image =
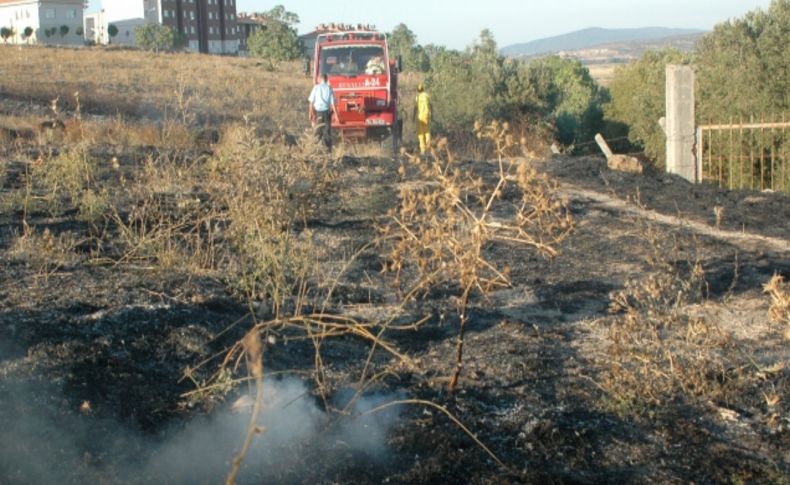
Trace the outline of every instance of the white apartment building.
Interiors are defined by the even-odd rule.
[[[101,11],[86,15],[85,33],[87,37],[96,43],[105,44],[111,43],[117,45],[132,46],[136,45],[135,28],[150,22],[158,23],[158,12],[151,12],[149,3],[153,3],[148,0],[144,1],[140,0],[101,0]],[[118,33],[114,38],[110,38],[108,31],[109,25],[113,25],[118,28]]]
[[[82,45],[84,41],[82,31],[85,0],[0,0],[0,27],[13,29],[14,35],[8,39],[7,43],[20,44],[47,44]],[[30,32],[29,36],[25,36],[26,32]]]

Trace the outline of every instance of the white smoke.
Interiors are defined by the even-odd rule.
[[[35,392],[16,392],[16,397],[2,396],[4,388],[0,381],[0,404],[8,406],[0,415],[6,423],[0,433],[0,483],[83,483],[87,481],[105,483],[153,483],[214,484],[223,482],[243,442],[250,420],[249,412],[236,412],[230,408],[162,431],[157,438],[126,430],[120,425],[77,413],[67,415],[35,406]],[[373,460],[386,455],[386,435],[398,416],[393,407],[386,413],[363,414],[394,397],[365,397],[356,401],[349,416],[330,415],[323,412],[302,382],[291,379],[282,381],[266,380],[264,405],[257,424],[263,431],[256,435],[239,474],[238,484],[251,483],[303,481],[318,467],[331,467],[334,457],[364,456],[364,460]],[[101,443],[102,453],[85,451],[85,443]],[[343,408],[350,394],[333,403]]]

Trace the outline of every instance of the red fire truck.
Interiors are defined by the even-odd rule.
[[[329,83],[334,90],[341,123],[333,122],[333,129],[338,130],[344,140],[357,141],[368,139],[382,140],[390,135],[395,154],[399,148],[401,133],[401,122],[398,117],[398,93],[397,89],[398,63],[390,58],[385,34],[370,29],[358,28],[354,29],[339,29],[319,34],[316,40],[313,67],[314,84],[320,83],[322,74],[327,73]]]

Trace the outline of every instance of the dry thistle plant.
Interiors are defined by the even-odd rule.
[[[785,332],[784,336],[787,341],[790,341],[790,287],[781,275],[775,274],[769,282],[764,287],[764,292],[770,295],[772,302],[769,311],[770,320],[775,323],[784,324],[788,326]]]
[[[624,290],[611,294],[610,312],[615,313],[622,311],[645,313],[649,315],[664,315],[688,304],[702,301],[707,294],[707,284],[696,240],[684,238],[680,233],[667,233],[660,227],[648,220],[640,219],[636,221],[637,231],[646,248],[645,262],[650,270],[646,278],[635,278],[627,281]],[[692,248],[688,256],[683,255],[685,248]]]
[[[637,414],[657,408],[680,396],[714,398],[727,392],[730,384],[742,376],[730,375],[727,370],[730,364],[726,349],[730,343],[730,337],[704,318],[686,315],[685,309],[688,305],[704,302],[707,296],[707,284],[699,250],[694,239],[678,233],[666,233],[649,220],[639,219],[635,224],[646,249],[647,276],[634,278],[626,282],[624,290],[611,294],[610,312],[622,314],[617,316],[609,328],[608,358],[601,385],[609,394],[608,406],[623,414]]]
[[[546,257],[555,257],[558,253],[556,247],[573,229],[573,220],[564,202],[558,198],[555,184],[526,163],[506,159],[507,155],[522,146],[513,139],[508,123],[493,122],[485,127],[477,122],[475,129],[476,137],[492,142],[496,152],[498,168],[497,180],[491,183],[463,172],[448,145],[447,139],[441,139],[431,149],[431,156],[427,160],[404,152],[409,164],[401,167],[400,174],[405,178],[410,168],[415,170],[420,183],[403,184],[400,195],[400,206],[389,214],[391,221],[380,229],[382,243],[386,246],[389,262],[382,270],[394,273],[396,282],[404,291],[404,301],[412,301],[434,288],[454,284],[458,294],[457,308],[460,324],[454,373],[450,379],[449,390],[454,391],[463,368],[463,350],[470,298],[474,292],[484,296],[494,289],[510,286],[510,268],[497,266],[497,262],[486,253],[496,243],[531,249]],[[519,195],[505,197],[506,191],[515,191]]]

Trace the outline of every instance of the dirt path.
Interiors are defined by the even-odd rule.
[[[649,219],[668,226],[691,229],[695,233],[713,238],[733,245],[746,252],[767,251],[782,253],[790,253],[790,241],[783,238],[769,237],[758,234],[718,229],[709,225],[691,220],[687,218],[662,214],[654,210],[647,209],[630,202],[599,192],[586,189],[576,186],[565,184],[561,190],[562,194],[572,199],[587,202],[592,202],[594,207],[605,210],[614,210],[620,213],[642,217]]]

